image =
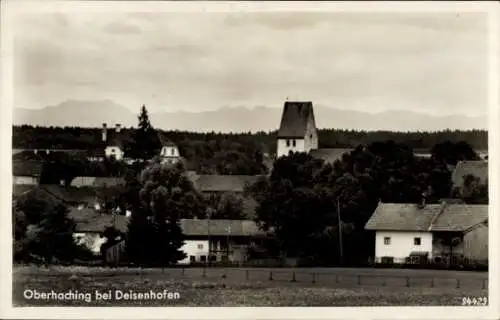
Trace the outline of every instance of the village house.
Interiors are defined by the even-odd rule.
[[[12,171],[13,177],[13,185],[35,185],[39,184],[43,166],[42,162],[36,161],[13,161]]]
[[[452,174],[452,189],[454,193],[462,193],[467,184],[473,182],[479,185],[486,185],[488,182],[488,161],[482,160],[475,161],[459,161],[455,167]],[[475,177],[474,181],[466,181],[470,177]]]
[[[160,155],[161,163],[166,164],[174,164],[182,160],[179,150],[176,144],[174,143],[160,132],[158,132],[158,138],[161,144]]]
[[[243,262],[247,260],[247,249],[253,245],[259,245],[267,238],[267,234],[261,231],[253,220],[220,220],[198,219],[180,219],[180,226],[185,237],[184,244],[180,249],[186,253],[186,258],[178,264],[204,263],[212,262]],[[129,217],[101,214],[90,208],[72,208],[70,215],[77,223],[74,236],[78,243],[85,246],[95,254],[99,256],[101,246],[106,240],[103,235],[105,229],[112,226],[121,232],[126,234]],[[106,256],[106,261],[112,263],[119,262],[123,257],[125,248],[124,240],[107,249]]]
[[[488,260],[488,205],[473,205],[461,203],[451,203],[444,201],[439,204],[411,204],[379,203],[375,211],[365,226],[366,230],[375,231],[375,260],[379,262],[384,261],[398,263],[404,263],[406,258],[412,255],[423,255],[433,260],[440,259],[450,256],[462,256],[471,260]]]

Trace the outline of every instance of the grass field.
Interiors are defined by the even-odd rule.
[[[487,273],[433,270],[328,268],[286,269],[263,269],[215,268],[202,270],[203,268],[147,269],[68,267],[15,267],[13,274],[13,300],[15,306],[51,306],[55,305],[88,306],[284,306],[417,306],[462,305],[463,297],[482,298],[487,297]],[[27,299],[23,296],[26,290],[41,292],[65,293],[70,292],[90,295],[91,300],[61,298],[53,297],[45,299]],[[129,292],[149,292],[162,293],[165,289],[172,294],[173,300],[162,297],[144,297],[137,299],[126,299],[116,296],[117,292]],[[96,300],[96,291],[101,294],[110,292],[110,299]]]

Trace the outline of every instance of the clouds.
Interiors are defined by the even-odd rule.
[[[429,112],[452,113],[487,112],[487,33],[485,16],[477,14],[403,14],[322,13],[165,13],[39,14],[16,19],[15,46],[16,99],[20,106],[34,108],[57,103],[66,99],[94,99],[108,98],[135,109],[145,103],[155,110],[180,110],[195,111],[235,105],[254,106],[259,105],[280,106],[285,97],[311,100],[316,103],[338,108],[371,111],[391,109],[411,109]]]

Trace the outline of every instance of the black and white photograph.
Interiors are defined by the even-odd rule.
[[[206,307],[352,307],[452,307],[461,307],[462,312],[434,313],[435,318],[491,313],[498,299],[491,267],[499,252],[488,245],[497,227],[488,224],[496,197],[489,201],[498,173],[491,167],[498,162],[497,135],[492,133],[498,117],[498,89],[490,84],[498,72],[498,53],[493,58],[493,5],[479,2],[474,10],[449,2],[420,4],[421,10],[373,3],[373,10],[340,9],[341,3],[319,3],[315,10],[310,3],[248,3],[96,1],[41,2],[3,1],[2,43],[8,55],[9,86],[4,84],[10,117],[2,115],[10,146],[2,155],[11,171],[2,180],[6,202],[2,225],[5,235],[2,256],[12,283],[7,303],[13,311],[29,308],[31,317],[55,318],[58,308],[102,307],[104,311],[136,306],[125,318],[146,307]],[[397,308],[390,312],[380,310],[379,317],[411,317]],[[318,317],[342,316],[333,309]],[[413,317],[433,316],[416,308]],[[271,314],[288,318],[294,312]],[[85,317],[85,308],[72,314]],[[253,317],[270,316],[256,310]]]

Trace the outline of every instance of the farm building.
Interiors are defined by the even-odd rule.
[[[460,192],[466,187],[468,177],[475,177],[478,184],[483,185],[487,184],[488,180],[488,161],[480,160],[475,161],[459,161],[456,166],[452,174],[452,178],[453,190]]]
[[[180,219],[180,226],[185,237],[185,243],[181,249],[185,252],[187,257],[178,263],[184,264],[208,262],[209,256],[212,262],[222,261],[241,262],[245,261],[248,246],[255,244],[259,245],[267,235],[259,230],[255,222],[246,220],[217,220],[195,219]],[[80,242],[97,254],[100,252],[100,247],[105,241],[102,235],[106,228],[112,226],[124,233],[127,232],[128,218],[124,216],[117,216],[100,214],[90,209],[83,209],[77,210],[72,210],[71,216],[77,224],[74,236]],[[121,243],[109,248],[106,257],[109,262],[116,262],[120,260],[125,245]]]
[[[42,162],[34,161],[13,161],[12,173],[13,175],[13,185],[38,185],[42,171]]]
[[[377,262],[384,259],[400,263],[412,254],[425,254],[431,259],[438,257],[453,256],[462,256],[474,260],[488,260],[488,242],[488,205],[472,205],[442,202],[441,204],[429,204],[425,205],[409,204],[380,203],[366,225],[364,229],[375,231],[375,258]]]

